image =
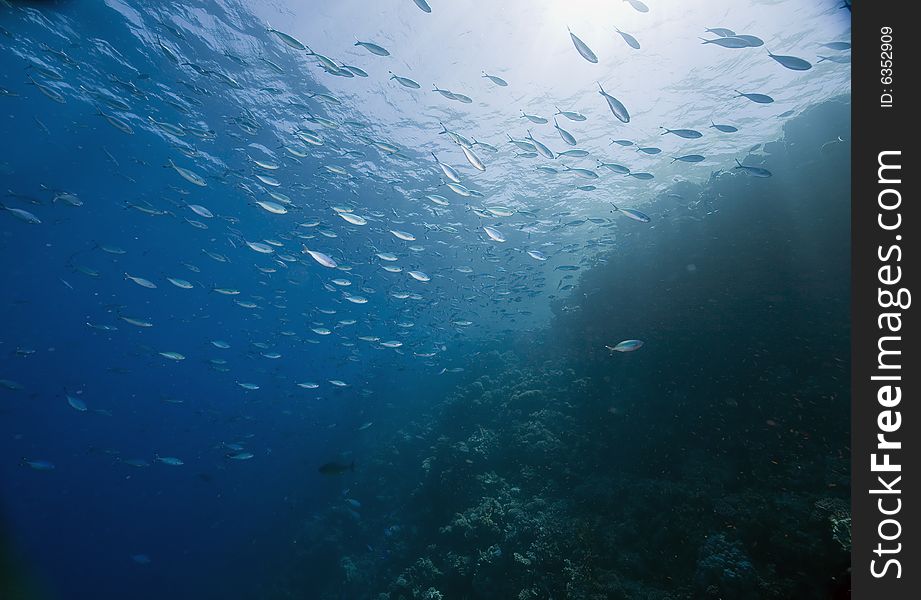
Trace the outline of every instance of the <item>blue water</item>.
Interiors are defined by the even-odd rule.
[[[835,2],[652,2],[645,13],[625,2],[432,3],[428,14],[411,0],[306,5],[298,2],[0,2],[0,203],[0,315],[0,501],[4,594],[19,598],[425,598],[806,597],[840,587],[844,550],[827,523],[846,499],[847,371],[847,215],[849,132],[849,52],[820,45],[849,40],[850,14]],[[727,27],[762,38],[765,45],[738,49],[699,43],[706,27]],[[482,515],[494,495],[509,525],[458,535],[457,514]],[[815,547],[761,529],[782,506],[810,523],[776,523],[780,531],[816,531]],[[530,155],[507,140],[530,134],[555,152],[584,148],[586,157]],[[555,117],[579,142],[570,147],[552,127],[557,109],[583,113],[585,121]],[[595,83],[627,105],[630,123],[615,119]],[[809,71],[790,71],[766,51],[808,59]],[[463,187],[452,191],[431,153],[458,171]],[[612,173],[597,160],[655,175],[650,181]],[[597,65],[580,57],[567,26],[598,55]],[[632,355],[606,350],[627,338],[646,342]],[[324,58],[288,46],[270,28],[289,34]],[[560,546],[540,555],[540,522]],[[355,37],[387,48],[384,58],[354,45]],[[675,578],[655,565],[674,548]],[[737,161],[772,172],[764,179],[734,168]],[[735,91],[772,95],[770,105],[739,98]],[[662,133],[662,127],[700,130],[697,139]],[[387,72],[419,81],[419,91],[401,87]],[[472,98],[470,104],[432,92],[432,85]],[[667,496],[661,516],[654,519],[642,509]],[[642,48],[630,49],[612,25],[637,37]],[[602,499],[643,490],[614,509]],[[612,204],[649,216],[646,223],[613,210]],[[306,249],[332,257],[337,268],[322,266]],[[599,178],[583,179],[565,168],[593,169]],[[319,473],[326,462],[345,468],[339,476]],[[503,88],[480,76],[483,70],[509,81]],[[804,575],[795,566],[806,555],[814,561]],[[468,142],[484,173],[460,149]],[[198,186],[172,164],[204,178]],[[712,124],[731,124],[739,131],[719,133]],[[781,475],[760,463],[790,466]]]

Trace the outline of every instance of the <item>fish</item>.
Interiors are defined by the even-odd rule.
[[[507,134],[508,139],[509,137],[509,142],[515,145],[520,149],[526,152],[535,152],[536,148],[533,142],[529,140],[522,140],[513,138]]]
[[[482,73],[482,77],[489,79],[493,83],[499,86],[503,87],[507,87],[508,85],[507,81],[500,77],[494,75],[490,75],[484,71]]]
[[[390,79],[395,80],[404,87],[411,89],[419,89],[421,88],[420,84],[413,80],[409,78],[399,76],[389,71],[387,72],[391,75]]]
[[[67,394],[66,399],[70,407],[79,412],[87,412],[88,408],[84,401],[71,395]]]
[[[361,46],[367,50],[371,53],[380,56],[390,56],[390,52],[381,46],[377,44],[370,42],[356,41],[354,46]]]
[[[270,213],[279,215],[283,215],[288,213],[288,209],[281,205],[275,202],[270,201],[256,200],[255,204],[264,210]]]
[[[483,230],[484,230],[488,237],[494,241],[502,243],[506,241],[505,236],[501,232],[494,228],[489,226],[483,226]]]
[[[820,45],[836,51],[843,51],[851,49],[851,42],[846,42],[836,41],[838,42],[822,43]]]
[[[149,289],[153,289],[157,288],[157,285],[149,280],[141,277],[132,276],[127,273],[124,274],[125,279],[132,281],[138,285]]]
[[[549,121],[547,119],[536,115],[527,114],[522,109],[521,114],[521,118],[525,118],[534,123],[541,124],[545,124]]]
[[[319,466],[318,469],[319,473],[326,476],[336,476],[355,471],[355,461],[353,460],[348,464],[336,461],[331,461]]]
[[[598,58],[590,48],[577,36],[567,27],[567,29],[571,37],[572,42],[579,53],[584,59],[591,63],[598,63]]]
[[[794,56],[784,55],[778,55],[772,54],[768,49],[768,55],[774,60],[786,68],[795,71],[804,71],[812,68],[812,64],[805,60]]]
[[[185,464],[181,459],[175,457],[165,456],[162,457],[158,455],[155,456],[155,461],[171,466],[181,466]]]
[[[705,31],[721,37],[728,37],[735,36],[735,32],[729,29],[725,28],[706,28]]]
[[[272,34],[280,41],[286,45],[296,50],[305,51],[307,50],[306,46],[294,37],[288,34],[272,28],[268,28],[267,31]]]
[[[643,223],[648,223],[652,220],[649,216],[642,212],[635,209],[625,208],[620,208],[612,204],[614,211],[619,212],[625,216],[633,220]]]
[[[499,150],[494,146],[490,145],[490,144],[479,141],[472,137],[472,145],[476,146],[480,146],[490,152],[496,153]]]
[[[255,456],[254,453],[247,451],[240,451],[238,452],[225,454],[225,457],[232,460],[239,460],[239,461],[252,459]]]
[[[528,250],[526,254],[532,258],[539,261],[547,261],[547,256],[543,253],[538,250]]]
[[[689,139],[696,139],[701,138],[703,134],[698,131],[690,129],[677,129],[673,130],[663,127],[659,127],[663,130],[662,135],[670,133],[682,138]]]
[[[689,155],[685,155],[678,157],[673,157],[673,162],[679,162],[694,163],[701,162],[706,159],[704,156],[696,154],[691,154]]]
[[[721,132],[726,133],[733,133],[739,130],[735,127],[730,125],[720,124],[716,124],[711,121],[711,127],[716,129]]]
[[[560,127],[558,123],[556,118],[554,117],[553,121],[555,129],[557,130],[563,141],[569,145],[575,146],[577,143],[576,139],[567,131]]]
[[[414,241],[417,239],[412,234],[405,232],[397,230],[390,230],[390,233],[399,239],[406,241]]]
[[[97,109],[97,115],[105,118],[110,125],[126,134],[133,134],[134,132],[133,128],[127,123],[121,119],[113,115],[107,114],[102,111]]]
[[[751,43],[749,41],[738,36],[729,36],[727,37],[721,37],[710,39],[701,38],[703,44],[710,44],[726,48],[736,49],[747,48],[751,47]]]
[[[270,254],[274,252],[274,249],[269,245],[265,243],[261,242],[250,242],[244,240],[246,245],[254,251],[259,253],[266,254]]]
[[[624,123],[630,123],[630,116],[625,106],[617,99],[611,95],[607,94],[599,82],[596,82],[599,87],[599,92],[606,100],[611,111],[617,119]]]
[[[188,208],[198,215],[205,218],[213,218],[214,216],[210,210],[203,206],[194,204],[189,204]]]
[[[460,176],[454,168],[441,162],[433,151],[431,154],[447,179],[455,183],[460,183],[461,181]]]
[[[176,361],[180,361],[185,360],[185,356],[177,352],[171,351],[164,352],[160,352],[159,354],[164,357]]]
[[[556,115],[561,115],[572,121],[581,122],[586,120],[587,118],[585,115],[578,112],[572,111],[564,111],[557,107],[556,106],[557,111]]]
[[[351,213],[343,212],[337,212],[338,216],[339,216],[344,220],[354,225],[362,226],[367,224],[367,219],[358,215],[355,215]]]
[[[774,99],[770,96],[764,94],[756,93],[743,93],[737,90],[734,91],[739,95],[735,97],[744,97],[756,103],[762,104],[766,104],[773,103]]]
[[[649,10],[648,6],[640,0],[623,0],[630,4],[637,12],[643,13],[647,13]]]
[[[332,258],[322,252],[310,250],[305,245],[302,251],[310,255],[316,262],[325,267],[330,268],[335,268],[339,265]]]
[[[346,71],[350,72],[355,75],[361,77],[365,78],[370,77],[368,73],[362,69],[358,67],[350,65],[341,65],[341,68]]]
[[[42,224],[41,220],[34,214],[26,210],[7,206],[0,204],[0,208],[4,209],[18,219],[28,224]]]
[[[119,319],[124,321],[137,327],[146,328],[154,327],[152,322],[142,319],[132,317],[128,317],[123,315],[119,315]]]
[[[168,166],[172,167],[183,179],[197,186],[203,187],[207,186],[207,182],[203,178],[193,171],[177,166],[170,158]]]
[[[620,29],[615,26],[614,28],[618,34],[622,37],[627,44],[632,48],[639,50],[641,46],[640,45],[636,38],[629,34],[620,30]]]
[[[31,468],[38,471],[51,471],[55,469],[55,465],[49,461],[41,459],[34,459],[22,458],[20,464]]]
[[[564,167],[564,171],[571,172],[576,175],[585,179],[596,179],[599,177],[597,173],[589,169]]]
[[[605,346],[611,352],[620,352],[624,353],[629,352],[633,352],[641,348],[645,345],[644,341],[632,339],[630,340],[625,340],[620,342],[614,346]]]
[[[772,172],[767,169],[759,167],[750,166],[746,166],[741,163],[737,158],[735,161],[737,165],[734,169],[739,169],[755,177],[762,178],[767,178],[772,176]]]
[[[419,9],[426,13],[431,13],[431,7],[427,4],[426,0],[413,0],[413,1]]]
[[[462,145],[461,148],[468,162],[475,168],[480,171],[486,171],[486,168],[484,164],[480,159],[473,151]]]
[[[56,102],[62,104],[66,103],[65,97],[55,89],[49,86],[39,83],[29,75],[29,82],[37,88],[42,94]]]
[[[615,173],[626,175],[630,173],[630,169],[622,165],[614,163],[605,163],[599,160],[598,159],[597,164],[597,168],[606,168],[610,170]]]
[[[530,130],[527,131],[529,142],[538,153],[546,158],[553,159],[555,158],[554,153],[546,146],[540,142],[534,139],[532,135]]]

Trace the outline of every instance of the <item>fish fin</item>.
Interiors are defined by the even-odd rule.
[[[734,159],[738,166],[739,167],[741,168],[743,166],[739,160],[738,159]]]

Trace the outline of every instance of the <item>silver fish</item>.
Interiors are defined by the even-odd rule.
[[[624,105],[616,98],[606,93],[600,83],[601,82],[596,82],[600,89],[599,93],[606,99],[610,109],[615,116],[617,118],[624,123],[629,123],[630,119],[629,113]]]
[[[588,46],[567,27],[573,43],[581,56],[590,63],[598,63],[598,58]]]

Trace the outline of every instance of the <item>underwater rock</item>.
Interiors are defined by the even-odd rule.
[[[758,578],[752,563],[738,542],[728,540],[723,533],[709,535],[701,547],[695,575],[695,585],[698,593],[707,598],[718,598],[722,600],[746,600],[757,596]]]

